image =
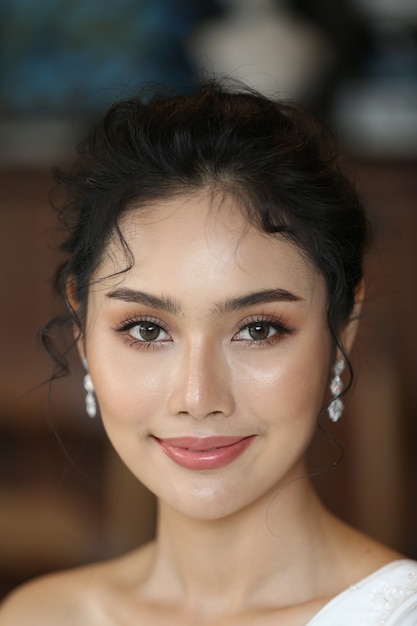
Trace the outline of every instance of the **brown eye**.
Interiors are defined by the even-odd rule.
[[[288,326],[279,319],[274,320],[264,319],[261,318],[250,321],[241,327],[240,331],[233,336],[233,341],[243,341],[249,344],[262,346],[271,343],[271,344],[287,335],[294,333],[294,329]]]
[[[247,327],[248,333],[251,338],[256,341],[261,341],[267,339],[270,335],[271,329],[271,325],[269,324],[256,322],[248,325]]]
[[[142,339],[146,341],[152,341],[157,339],[160,333],[160,329],[157,325],[150,323],[142,323],[139,327],[139,332]]]
[[[154,342],[158,340],[165,341],[168,337],[167,333],[158,325],[152,322],[143,321],[136,324],[130,328],[129,333],[132,337],[139,341],[146,342]]]

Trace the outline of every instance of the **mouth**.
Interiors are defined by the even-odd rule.
[[[241,437],[213,437],[201,438],[185,437],[161,439],[153,436],[153,438],[165,454],[173,461],[177,464],[187,469],[198,470],[209,470],[223,467],[231,463],[244,453],[254,440],[256,435]]]

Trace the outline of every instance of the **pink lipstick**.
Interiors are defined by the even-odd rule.
[[[198,470],[208,470],[220,468],[229,464],[240,456],[251,444],[256,436],[242,437],[209,437],[205,438],[185,437],[162,439],[154,438],[165,454],[173,461],[179,465],[187,469]]]

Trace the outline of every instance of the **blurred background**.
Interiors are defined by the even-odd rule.
[[[106,441],[99,419],[91,420],[85,415],[81,367],[73,354],[72,376],[47,385],[52,366],[37,340],[37,329],[61,309],[51,293],[50,282],[58,256],[59,233],[48,200],[51,165],[69,160],[86,127],[115,99],[129,97],[144,81],[168,84],[175,91],[186,94],[205,75],[215,73],[233,76],[267,93],[301,101],[335,128],[342,146],[346,167],[356,179],[375,226],[376,240],[367,262],[368,290],[365,311],[353,359],[359,378],[341,423],[328,428],[344,443],[344,462],[317,479],[317,489],[331,509],[352,524],[417,559],[417,324],[417,4],[412,0],[251,0],[105,0],[0,0],[0,274],[1,278],[0,337],[0,596],[31,576],[118,554],[152,537],[155,517],[154,499],[125,470]],[[311,467],[323,467],[332,462],[335,449],[319,436],[312,452]]]

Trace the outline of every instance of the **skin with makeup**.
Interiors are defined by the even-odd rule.
[[[157,496],[158,508],[156,540],[131,553],[109,561],[39,579],[14,592],[0,611],[0,626],[120,626],[273,626],[295,626],[355,623],[342,621],[326,621],[327,607],[347,589],[391,564],[405,563],[404,557],[346,525],[325,509],[310,483],[306,454],[319,420],[327,420],[328,389],[335,361],[348,358],[354,340],[364,291],[362,275],[354,268],[355,281],[344,280],[347,306],[337,288],[330,292],[330,276],[343,275],[343,267],[326,272],[321,250],[326,240],[332,257],[336,248],[327,232],[314,254],[315,233],[308,241],[307,219],[288,208],[274,229],[263,227],[248,207],[257,197],[242,176],[241,147],[234,149],[236,168],[209,174],[207,162],[198,183],[165,169],[159,191],[126,193],[122,208],[100,235],[90,227],[100,245],[91,258],[84,284],[75,264],[67,266],[61,277],[81,358],[87,363],[102,421],[112,444],[129,470]],[[196,95],[178,98],[170,119],[164,101],[143,105],[143,128],[150,128],[148,112],[160,107],[167,125],[165,136],[182,125],[189,129],[198,117],[197,137],[204,134],[205,101],[213,114],[207,131],[228,143],[223,123],[212,129],[223,114],[247,138],[257,133],[244,123],[248,101],[255,108],[273,106],[256,93],[231,93],[217,85],[208,85]],[[100,186],[91,162],[70,175],[89,187]],[[320,187],[314,197],[296,188],[294,203],[317,204],[326,195]],[[126,130],[118,117],[118,135],[106,133],[107,144],[129,145]],[[288,145],[294,145],[291,172],[302,159],[292,126]],[[317,156],[325,139],[320,135],[313,161],[318,164],[313,179],[328,157]],[[351,228],[366,231],[366,219],[361,208]],[[306,117],[301,133],[311,148],[311,126]],[[115,176],[100,192],[109,196],[118,184]],[[282,104],[286,123],[300,114]],[[319,233],[325,220],[307,212]],[[271,177],[268,163],[258,163],[257,179],[261,170]],[[66,245],[71,256],[81,258],[80,249]],[[95,130],[96,154],[105,152]],[[255,143],[265,143],[266,132],[260,130]],[[334,211],[327,223],[345,219]],[[234,97],[241,117],[229,109]],[[298,176],[310,177],[306,168],[299,167]],[[365,238],[363,234],[358,253],[361,262]],[[79,225],[71,234],[73,243],[80,234]],[[275,205],[285,206],[279,195]]]

